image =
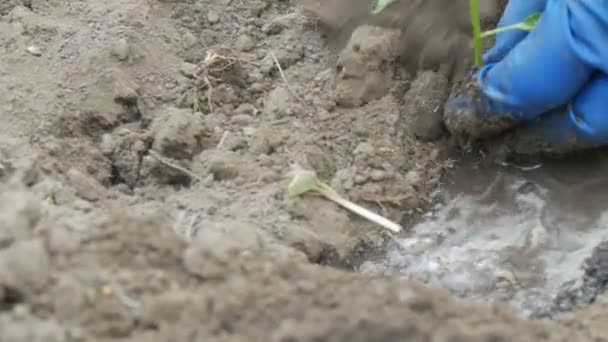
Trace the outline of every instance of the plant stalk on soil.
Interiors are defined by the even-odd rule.
[[[329,186],[319,180],[315,172],[307,170],[297,169],[291,172],[288,176],[287,194],[291,198],[297,197],[311,191],[317,192],[332,201],[350,211],[368,220],[394,232],[400,232],[403,227],[371,211],[345,199]]]

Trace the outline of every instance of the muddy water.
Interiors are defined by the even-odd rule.
[[[414,226],[410,234],[400,240],[390,249],[384,264],[391,270],[396,270],[405,276],[423,281],[432,286],[446,288],[459,295],[490,301],[506,301],[521,311],[525,317],[552,316],[556,310],[557,294],[563,297],[565,293],[580,285],[584,274],[582,266],[598,244],[608,238],[608,154],[599,152],[588,156],[531,165],[471,165],[459,168],[444,187],[441,203],[420,223]]]

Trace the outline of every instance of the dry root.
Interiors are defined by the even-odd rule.
[[[207,104],[210,112],[213,112],[212,101],[213,85],[220,82],[224,73],[232,69],[240,60],[234,56],[234,54],[232,50],[225,48],[219,48],[217,49],[210,49],[206,51],[204,59],[197,65],[193,76],[198,80],[202,82],[207,94]],[[198,96],[195,96],[195,106],[194,110],[198,112]]]

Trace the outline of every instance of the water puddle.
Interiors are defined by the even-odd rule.
[[[558,297],[584,292],[581,281],[586,278],[582,265],[600,243],[608,239],[608,156],[599,154],[556,162],[544,162],[541,168],[502,166],[462,168],[453,175],[443,191],[441,204],[420,223],[414,226],[409,236],[401,239],[389,249],[384,263],[387,268],[435,287],[446,288],[458,295],[492,301],[505,301],[518,308],[525,317],[544,317],[553,315]]]

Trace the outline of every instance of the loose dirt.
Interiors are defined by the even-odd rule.
[[[51,0],[8,0],[0,4],[0,239],[0,341],[368,341],[401,340],[424,341],[602,341],[606,309],[603,300],[562,322],[525,321],[503,306],[470,302],[392,275],[371,274],[360,267],[373,253],[381,253],[391,237],[376,227],[319,198],[307,197],[297,201],[285,199],[283,177],[293,164],[315,169],[322,179],[349,198],[408,226],[430,207],[436,190],[450,166],[447,138],[438,114],[455,68],[447,63],[435,63],[416,75],[402,67],[403,45],[398,43],[404,27],[355,21],[339,49],[322,37],[334,23],[310,14],[311,8],[297,2],[264,0],[180,1],[140,0],[81,1]]]

